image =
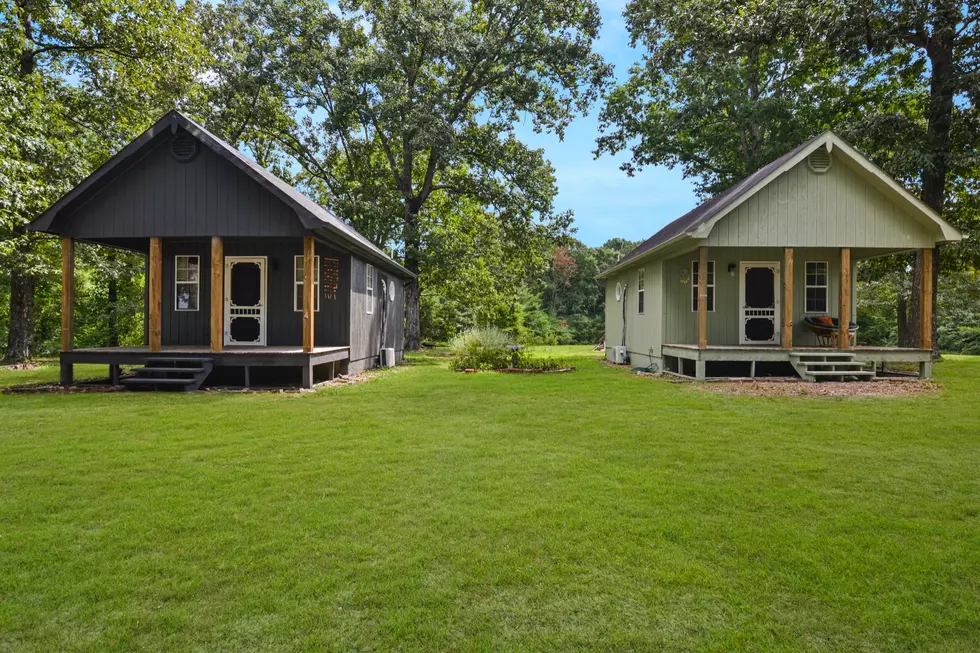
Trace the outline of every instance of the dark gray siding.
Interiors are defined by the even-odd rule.
[[[185,237],[204,236],[251,236],[256,237],[303,236],[303,228],[295,212],[228,161],[202,144],[195,158],[188,162],[179,162],[170,153],[169,138],[163,138],[146,156],[136,161],[71,214],[59,215],[54,228],[69,237],[98,239],[109,238]]]
[[[402,360],[404,335],[404,297],[403,280],[374,266],[375,281],[374,304],[373,314],[367,314],[367,265],[365,261],[356,256],[351,256],[350,327],[350,369],[351,373],[377,366],[380,343],[381,319],[381,280],[388,282],[395,281],[396,297],[389,307],[388,323],[385,346],[396,348],[396,358]]]
[[[163,281],[162,340],[164,345],[208,345],[210,340],[210,239],[164,240]],[[303,254],[303,242],[301,238],[288,239],[227,239],[224,244],[224,256],[267,256],[267,284],[266,343],[270,346],[298,346],[302,344],[302,312],[293,310],[294,256]],[[317,253],[321,258],[321,282],[327,278],[323,271],[327,258],[339,259],[340,273],[336,300],[325,299],[325,282],[321,284],[320,310],[314,316],[315,342],[317,346],[347,346],[350,332],[347,327],[350,313],[350,256],[318,242]],[[176,311],[174,294],[175,276],[175,256],[184,254],[201,256],[201,300],[199,311]]]
[[[210,242],[205,239],[163,240],[162,283],[162,302],[161,320],[162,344],[167,345],[208,345],[210,340],[209,311],[210,301]],[[196,255],[200,257],[201,270],[199,310],[195,311],[177,311],[175,307],[175,259],[176,255]]]

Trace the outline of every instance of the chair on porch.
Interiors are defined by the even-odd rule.
[[[839,319],[827,316],[818,316],[816,317],[808,316],[804,318],[804,324],[816,335],[819,346],[828,347],[838,347]],[[848,328],[849,340],[852,346],[856,344],[856,334],[859,326],[853,322],[849,322]]]

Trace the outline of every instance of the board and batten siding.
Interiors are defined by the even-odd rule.
[[[663,260],[653,260],[627,269],[605,280],[605,331],[607,348],[620,345],[622,340],[623,314],[623,303],[616,300],[615,291],[617,282],[626,285],[626,344],[633,366],[661,365],[662,329],[664,316],[663,293]],[[644,311],[641,315],[638,310],[638,270],[644,269],[645,290]]]
[[[911,249],[932,247],[937,240],[938,228],[930,228],[919,222],[888,198],[850,164],[838,156],[833,156],[833,163],[825,173],[819,174],[812,171],[804,161],[777,177],[717,222],[704,242],[707,247],[831,247]]]
[[[208,147],[200,144],[197,155],[188,162],[177,161],[170,153],[169,138],[163,138],[146,155],[116,174],[115,178],[69,215],[59,215],[55,227],[65,236],[84,239],[115,239],[161,237],[272,237],[293,236],[302,238],[304,231],[294,211],[254,180]]]
[[[806,346],[818,344],[814,335],[802,322],[807,315],[830,315],[836,317],[838,313],[840,276],[840,250],[836,248],[794,248],[793,314],[794,318],[793,345]],[[745,262],[775,262],[782,271],[784,250],[780,248],[708,248],[708,261],[715,261],[715,310],[708,313],[708,345],[738,345],[740,338],[740,263]],[[697,313],[692,310],[692,264],[699,256],[696,250],[667,260],[664,264],[664,344],[697,344]],[[805,310],[805,265],[807,261],[828,262],[828,312],[807,314]],[[852,261],[851,296],[856,299],[856,261]],[[856,301],[852,301],[852,320],[856,319]],[[735,275],[731,276],[728,271],[730,263],[735,265]],[[682,283],[685,275],[688,281]]]
[[[372,266],[374,271],[373,300],[368,299],[367,290],[367,262],[353,254],[350,258],[350,328],[349,341],[350,349],[349,372],[354,373],[377,366],[380,346],[382,299],[381,301],[382,279],[387,283],[394,281],[396,290],[395,299],[389,303],[389,311],[385,347],[394,347],[397,361],[403,360],[404,340],[404,280],[376,266]],[[373,303],[373,313],[367,314],[367,305],[369,301]]]
[[[162,269],[163,304],[161,313],[163,345],[206,346],[210,341],[210,288],[211,252],[209,239],[164,239]],[[294,256],[303,254],[303,238],[254,240],[229,238],[224,243],[224,256],[265,256],[267,260],[266,281],[266,345],[271,346],[302,346],[302,312],[294,310],[293,299],[294,277]],[[318,242],[315,253],[320,257],[320,310],[314,314],[315,345],[320,346],[346,346],[349,341],[350,256]],[[174,298],[175,255],[195,255],[200,257],[201,270],[199,311],[176,311]],[[337,299],[329,300],[325,298],[324,269],[327,258],[339,259],[339,273]]]

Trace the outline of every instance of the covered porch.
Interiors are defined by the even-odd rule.
[[[665,344],[661,346],[665,372],[700,379],[716,376],[757,376],[760,370],[787,369],[808,380],[870,380],[890,363],[918,364],[920,378],[931,376],[932,328],[922,329],[918,348],[856,346],[855,272],[857,258],[870,258],[895,252],[864,249],[854,256],[850,247],[833,251],[838,260],[830,260],[830,250],[805,250],[807,260],[798,262],[794,248],[755,250],[736,248],[712,248],[699,246],[689,272],[682,268],[685,257],[666,265],[678,268],[681,285],[689,273],[696,338],[671,341],[671,325],[665,325]],[[918,251],[923,269],[919,300],[921,324],[932,325],[932,248]],[[817,319],[836,320],[835,326],[809,328],[803,322],[814,323]],[[671,269],[664,272],[665,283],[670,285]],[[716,329],[708,328],[713,318]]]
[[[60,378],[62,386],[74,383],[74,364],[107,364],[112,383],[137,386],[197,389],[214,371],[214,380],[222,384],[251,386],[257,377],[271,377],[268,373],[254,374],[254,368],[290,368],[281,375],[296,381],[290,384],[310,389],[317,380],[328,380],[347,372],[351,348],[346,344],[318,344],[315,323],[333,317],[325,311],[316,319],[321,285],[320,253],[316,236],[308,235],[288,241],[288,252],[273,257],[226,257],[227,239],[217,236],[209,238],[210,251],[187,250],[194,242],[150,237],[145,248],[147,265],[144,314],[145,340],[141,346],[75,348],[75,240],[62,237],[62,272]],[[203,344],[172,344],[173,339],[188,337],[175,327],[186,315],[197,316],[193,324],[204,331]],[[266,345],[266,320],[278,316],[288,316],[284,338],[297,344]],[[173,269],[174,251],[193,251],[194,264],[189,271]],[[264,253],[275,252],[272,245],[236,239],[236,247],[246,245]],[[238,268],[231,267],[240,259],[247,260],[256,273],[234,277]],[[294,250],[300,267],[296,275],[302,283],[295,283],[293,266],[275,265],[278,258],[291,263]],[[136,377],[120,378],[120,366],[142,366],[135,370]],[[256,325],[244,331],[244,338],[236,335],[236,324]],[[269,258],[279,270],[269,275]],[[177,242],[183,249],[167,249],[169,242]],[[186,279],[190,292],[182,290],[181,280]],[[325,288],[336,298],[338,288]],[[180,302],[188,303],[192,308],[187,311]],[[293,311],[293,303],[298,303],[300,311]]]

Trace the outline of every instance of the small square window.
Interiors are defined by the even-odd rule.
[[[195,255],[176,255],[175,260],[175,311],[198,311],[200,300],[200,257]]]

